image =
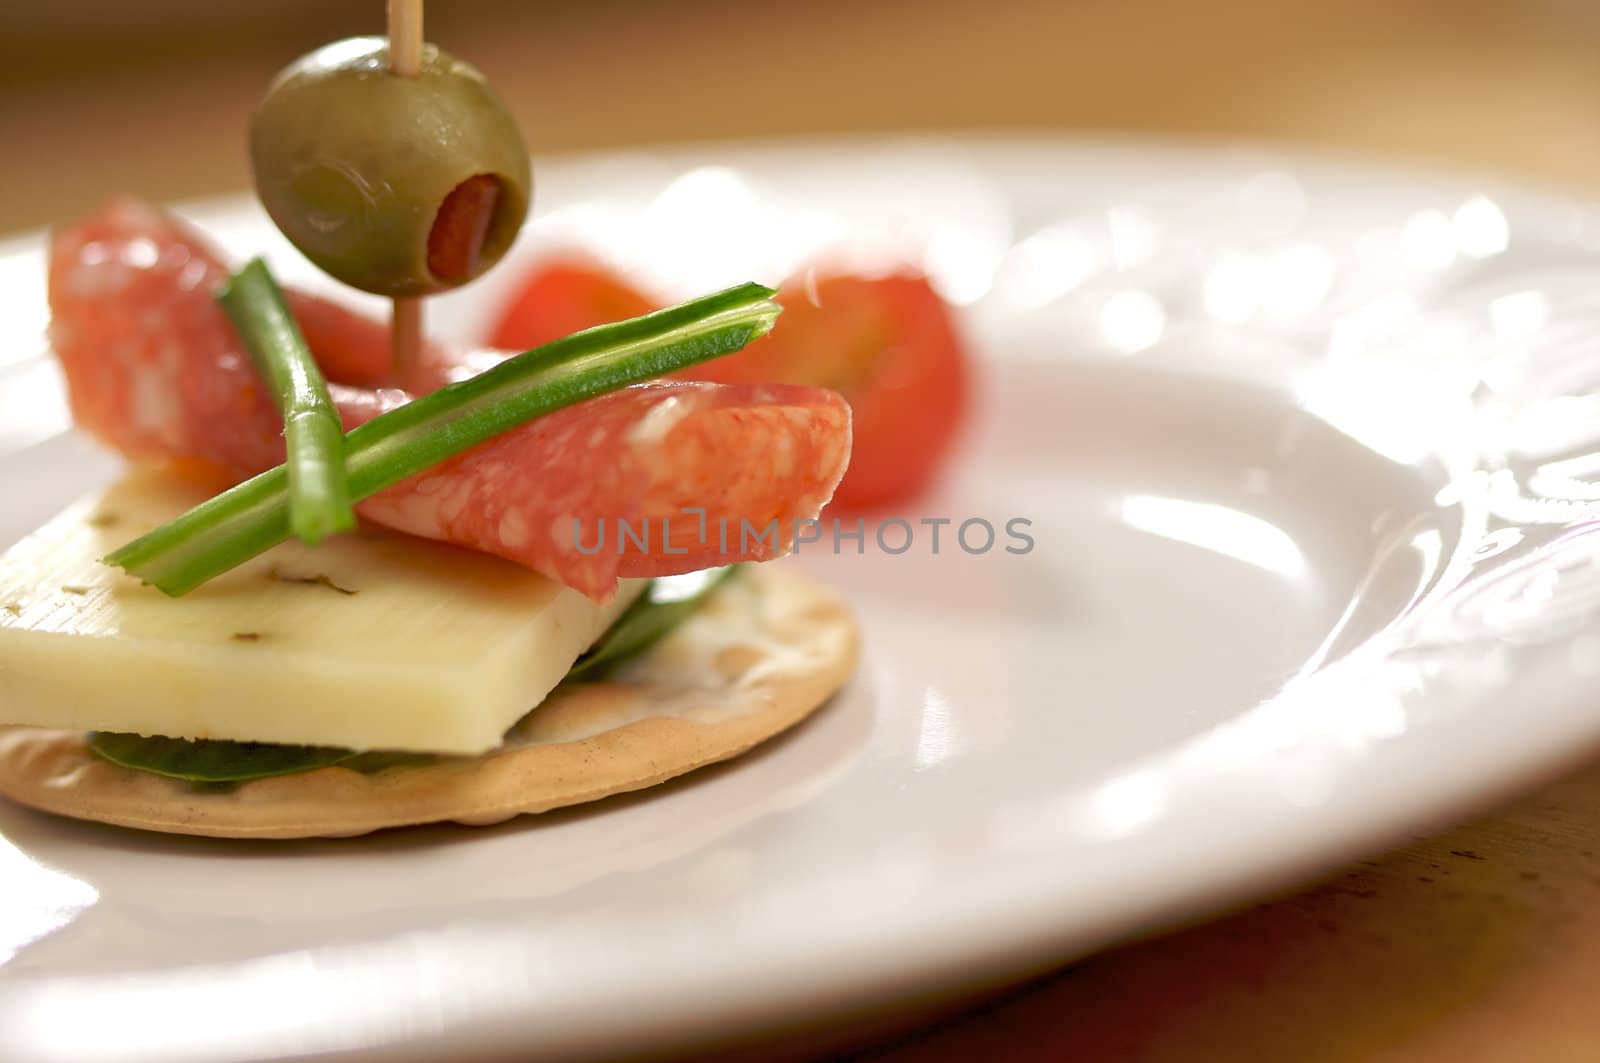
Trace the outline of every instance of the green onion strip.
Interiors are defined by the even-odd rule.
[[[236,273],[218,293],[217,299],[231,319],[253,361],[266,382],[284,419],[290,530],[299,538],[313,545],[328,535],[353,529],[356,523],[346,476],[344,431],[321,373],[277,285],[263,261],[257,257]]]
[[[344,436],[350,499],[358,501],[499,434],[561,408],[738,350],[771,329],[781,308],[771,300],[773,289],[747,284],[636,318],[575,333],[514,357],[477,376],[447,386],[373,419]],[[109,555],[105,560],[172,596],[180,596],[286,540],[291,533],[288,475],[281,465],[216,496]]]

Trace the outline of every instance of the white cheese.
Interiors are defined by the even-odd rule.
[[[370,528],[314,547],[289,542],[177,600],[167,597],[97,559],[202,500],[205,492],[168,474],[147,470],[73,506],[0,557],[0,723],[222,739],[469,754],[493,748],[510,726],[541,700],[647,582],[625,580],[615,600],[604,607],[532,571],[485,555]]]

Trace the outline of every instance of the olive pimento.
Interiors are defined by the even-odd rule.
[[[530,157],[515,123],[478,69],[431,45],[424,45],[417,77],[400,77],[391,73],[388,38],[373,36],[332,42],[295,61],[275,78],[251,122],[250,153],[259,198],[278,227],[301,252],[336,279],[370,292],[400,298],[437,293],[470,281],[493,265],[511,245],[528,211],[531,186]]]

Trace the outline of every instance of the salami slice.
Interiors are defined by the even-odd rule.
[[[764,560],[785,552],[797,522],[816,516],[843,474],[850,451],[850,410],[836,393],[818,388],[663,381],[635,386],[567,408],[513,430],[380,493],[359,505],[361,515],[392,528],[507,557],[600,599],[610,596],[618,576],[666,575],[739,560]],[[199,459],[242,479],[282,461],[281,420],[213,295],[228,269],[203,239],[168,215],[137,201],[120,200],[53,236],[49,280],[52,343],[64,370],[75,420],[89,432],[129,456]],[[410,392],[389,387],[385,329],[317,297],[296,293],[290,299],[348,428],[410,400]],[[430,387],[477,360],[487,365],[494,356],[437,350],[418,388]]]

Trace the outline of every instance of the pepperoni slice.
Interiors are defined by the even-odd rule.
[[[513,430],[380,493],[358,506],[363,516],[395,529],[496,554],[529,566],[600,600],[611,595],[617,576],[666,575],[739,560],[764,560],[785,552],[797,522],[814,517],[830,497],[849,459],[850,411],[838,394],[818,388],[663,381],[635,386],[568,408]],[[64,371],[77,424],[129,457],[201,459],[241,479],[282,461],[281,421],[212,293],[228,272],[220,257],[196,234],[158,209],[123,199],[53,236],[49,280],[52,342]],[[290,298],[349,428],[410,400],[409,392],[385,387],[386,330],[323,300],[298,293]],[[437,365],[457,374],[471,355],[440,350]]]

